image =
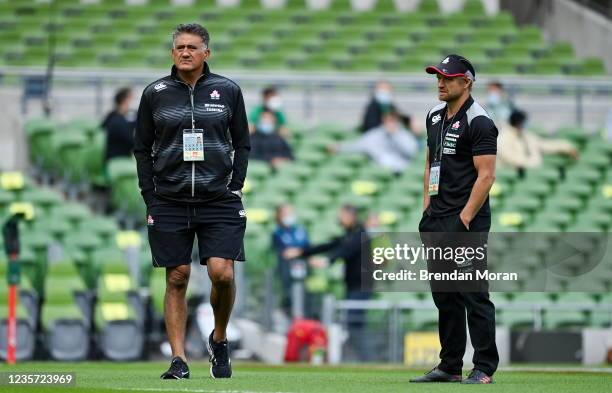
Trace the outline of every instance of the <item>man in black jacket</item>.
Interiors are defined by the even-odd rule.
[[[213,378],[230,378],[232,373],[226,334],[226,328],[235,299],[234,262],[245,260],[243,241],[246,224],[246,215],[241,200],[241,191],[246,175],[250,145],[247,119],[241,90],[234,82],[224,77],[211,73],[206,62],[210,55],[208,31],[198,24],[178,25],[173,34],[172,56],[174,64],[170,75],[154,82],[145,88],[138,111],[134,152],[137,162],[140,189],[147,208],[147,225],[154,266],[166,268],[165,323],[173,355],[170,369],[162,375],[162,379],[180,379],[189,377],[184,348],[187,308],[185,297],[189,276],[194,236],[198,237],[200,263],[206,265],[212,284],[210,299],[215,318],[215,327],[208,340],[211,368],[210,373]]]

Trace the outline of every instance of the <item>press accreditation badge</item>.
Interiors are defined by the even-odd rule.
[[[429,196],[433,196],[437,195],[439,190],[440,174],[441,162],[437,161],[433,162],[430,168],[429,179]]]
[[[204,161],[204,151],[203,136],[204,134],[203,129],[184,129],[183,132],[183,153],[184,161]]]

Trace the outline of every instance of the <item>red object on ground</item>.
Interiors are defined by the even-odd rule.
[[[296,319],[291,325],[287,334],[287,343],[284,361],[289,362],[293,362],[309,360],[312,353],[317,349],[326,349],[328,340],[325,328],[320,322],[314,320]]]

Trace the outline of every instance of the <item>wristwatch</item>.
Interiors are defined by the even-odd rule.
[[[243,194],[241,190],[235,190],[230,192],[232,193],[239,197],[240,198],[242,198]]]

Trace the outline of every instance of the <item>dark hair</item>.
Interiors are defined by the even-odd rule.
[[[262,90],[262,95],[264,98],[277,93],[278,89],[274,86],[268,86]]]
[[[114,99],[114,103],[117,108],[120,105],[128,98],[132,91],[131,88],[127,87],[123,87],[118,90],[115,94]]]
[[[208,48],[209,44],[210,38],[209,34],[206,28],[199,24],[195,23],[190,23],[186,24],[181,24],[177,25],[172,35],[172,39],[173,45],[176,38],[181,34],[185,33],[200,36],[206,48]]]
[[[391,107],[383,109],[381,114],[383,117],[386,116],[390,116],[398,118],[400,117],[400,115],[396,108],[392,106]]]
[[[509,120],[510,125],[514,127],[522,127],[526,121],[527,119],[527,114],[523,111],[516,109],[515,108],[510,115]]]
[[[351,204],[343,204],[341,207],[341,209],[354,216],[356,220],[358,219],[358,215],[359,211],[358,211],[357,207]]]
[[[287,207],[292,207],[292,205],[291,204],[287,202],[284,202],[277,205],[276,204],[275,211],[275,215],[276,219],[278,219],[280,215],[282,209],[286,208]]]
[[[504,85],[499,81],[492,81],[487,85],[490,87],[495,87],[501,90],[505,89],[504,88]]]

